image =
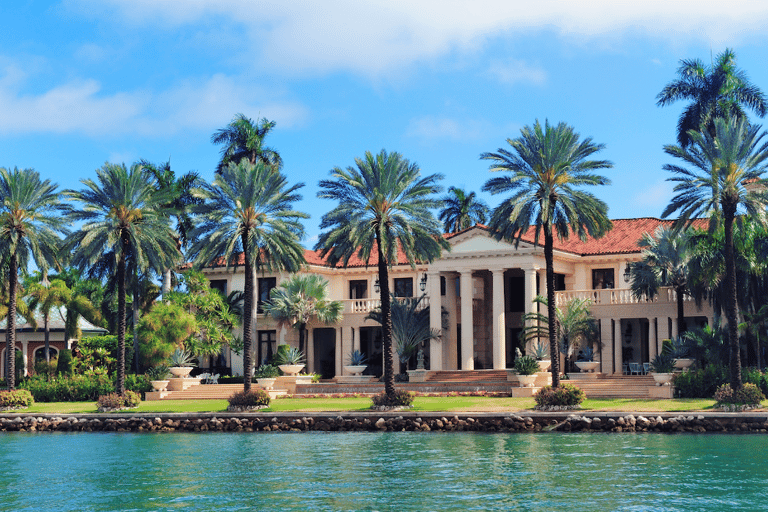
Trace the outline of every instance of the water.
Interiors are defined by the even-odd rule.
[[[372,433],[300,434],[120,434],[92,433],[56,434],[0,433],[0,510],[26,511],[53,510],[310,510],[676,510],[683,511],[768,510],[768,465],[764,461],[768,437],[757,435],[565,434]]]

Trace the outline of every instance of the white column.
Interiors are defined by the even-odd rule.
[[[442,358],[443,350],[443,344],[441,314],[442,299],[441,295],[440,276],[439,272],[430,272],[428,275],[428,293],[430,304],[430,329],[441,332],[441,338],[430,340],[430,370],[444,370]]]
[[[335,334],[335,370],[334,372],[336,376],[342,376],[343,366],[344,349],[343,338],[343,328],[339,327],[334,328]]]
[[[28,370],[29,366],[28,355],[28,341],[22,341],[22,345],[23,365],[24,365],[23,372],[23,376],[28,376],[29,374]]]
[[[649,354],[649,360],[653,360],[657,356],[658,338],[657,340],[658,332],[655,325],[655,318],[648,318],[648,325],[649,333],[648,331]]]
[[[623,362],[622,358],[623,354],[623,335],[621,327],[621,319],[614,319],[614,333],[615,347],[616,347],[614,355],[614,372],[621,375]]]
[[[447,333],[443,332],[443,355],[444,353],[443,366],[443,370],[454,370],[458,369],[457,362],[459,358],[458,349],[459,340],[456,326],[459,322],[459,311],[457,307],[456,286],[456,276],[453,272],[446,275],[446,299],[445,303],[448,314],[449,327]]]
[[[506,368],[506,332],[505,311],[504,288],[504,269],[494,269],[492,272],[492,286],[493,300],[492,313],[493,317],[492,324],[493,356],[493,365],[494,369],[502,369]]]
[[[348,343],[347,345],[352,347],[350,351],[355,350],[360,350],[360,342],[359,329],[354,328],[356,327],[351,327],[351,344]]]
[[[307,369],[309,373],[313,373],[315,370],[314,345],[314,328],[307,328],[307,338],[306,342],[307,358]]]
[[[472,270],[467,270],[460,273],[461,313],[461,323],[462,327],[461,340],[461,370],[474,370],[474,333],[473,310],[473,294],[474,292],[472,274]]]
[[[658,333],[660,340],[669,339],[672,337],[670,332],[669,325],[668,317],[658,317],[656,319],[658,327]]]

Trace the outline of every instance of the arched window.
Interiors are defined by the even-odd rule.
[[[46,359],[45,352],[45,347],[43,346],[35,349],[33,358],[35,362]],[[58,350],[53,347],[49,347],[49,353],[50,359],[55,359],[58,355]]]

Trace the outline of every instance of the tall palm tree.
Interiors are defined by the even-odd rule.
[[[180,249],[186,247],[189,242],[188,234],[193,228],[193,222],[189,210],[190,206],[200,201],[191,194],[191,189],[196,185],[200,178],[196,172],[189,172],[177,178],[175,172],[171,169],[170,160],[162,164],[156,165],[142,159],[139,163],[143,168],[145,173],[154,180],[157,190],[170,192],[172,199],[166,206],[172,213],[176,221],[175,235]],[[172,269],[165,269],[163,273],[162,294],[167,295],[172,289]]]
[[[44,327],[44,335],[45,357],[47,363],[50,363],[50,332],[49,321],[51,313],[55,310],[59,313],[60,307],[71,301],[72,292],[66,285],[65,281],[58,279],[48,280],[46,276],[41,274],[43,276],[41,282],[35,282],[30,284],[27,289],[26,295],[30,297],[29,304],[30,309],[35,310],[39,309],[43,317]]]
[[[761,143],[766,133],[759,133],[760,126],[751,126],[747,120],[732,118],[727,119],[717,118],[715,122],[715,137],[707,131],[702,132],[688,131],[692,141],[690,148],[668,145],[664,148],[666,153],[683,161],[687,167],[665,163],[664,168],[676,176],[667,179],[678,184],[674,188],[676,194],[663,212],[663,218],[679,211],[678,225],[686,225],[699,216],[710,216],[710,230],[713,231],[721,222],[724,230],[725,297],[730,349],[730,378],[732,389],[738,389],[742,386],[737,317],[736,257],[734,251],[734,221],[739,208],[759,223],[765,224],[768,201],[767,183],[763,178],[768,160],[768,143]]]
[[[292,204],[302,198],[297,192],[304,184],[288,185],[287,178],[272,167],[260,161],[252,164],[245,159],[236,163],[232,162],[218,173],[211,184],[205,183],[193,190],[193,194],[204,202],[192,207],[192,212],[197,215],[196,225],[191,234],[192,244],[189,251],[198,266],[209,265],[219,258],[223,259],[227,266],[236,265],[238,257],[242,254],[245,268],[243,331],[244,355],[244,391],[250,391],[252,362],[251,351],[253,327],[254,272],[263,269],[273,271],[284,270],[295,272],[305,263],[304,251],[299,242],[304,233],[301,222],[307,215],[292,209]]]
[[[454,233],[470,227],[476,224],[483,224],[485,223],[490,211],[486,203],[476,197],[476,193],[472,192],[468,194],[462,189],[451,186],[448,189],[448,194],[442,198],[444,205],[439,215],[439,220],[444,223],[444,232],[449,233]]]
[[[280,287],[272,289],[270,293],[270,300],[263,305],[264,313],[276,319],[280,325],[289,325],[299,331],[299,351],[304,351],[305,331],[308,324],[313,317],[325,325],[338,323],[342,318],[343,305],[342,301],[336,301],[328,299],[328,284],[326,280],[318,275],[312,274],[308,275],[295,275],[281,283]]]
[[[697,131],[708,130],[711,136],[715,137],[715,126],[713,121],[717,118],[734,117],[738,119],[746,118],[745,107],[753,111],[761,118],[765,115],[767,102],[765,96],[759,88],[750,83],[745,73],[736,67],[736,55],[732,49],[726,49],[723,53],[719,54],[713,64],[707,66],[700,59],[682,60],[677,72],[679,78],[667,84],[657,97],[657,106],[665,106],[679,100],[690,100],[691,102],[684,110],[678,122],[678,144],[683,148],[687,147],[693,142],[688,132],[692,130]]]
[[[64,322],[65,339],[69,340],[74,338],[79,340],[82,336],[80,328],[80,318],[82,317],[94,325],[103,326],[104,321],[100,310],[100,306],[103,299],[104,291],[102,283],[98,280],[84,278],[79,270],[73,267],[68,267],[63,269],[58,273],[50,276],[50,280],[61,280],[70,291],[69,299],[64,305],[66,310]]]
[[[676,230],[661,226],[657,229],[654,235],[644,233],[638,245],[643,248],[643,257],[641,261],[630,265],[630,287],[634,296],[638,298],[644,297],[652,298],[657,295],[659,287],[666,286],[672,287],[676,293],[677,311],[677,332],[680,337],[686,330],[686,324],[684,316],[684,297],[690,292],[691,264],[694,254],[689,229]]]
[[[265,145],[264,139],[276,125],[275,121],[270,121],[264,118],[256,122],[240,113],[224,128],[220,129],[211,136],[211,143],[224,146],[221,151],[221,159],[215,171],[220,174],[229,163],[238,163],[244,158],[253,165],[260,161],[276,171],[280,171],[283,165],[282,158],[276,150]]]
[[[157,191],[153,182],[148,182],[141,166],[134,164],[129,169],[124,165],[106,163],[103,167],[97,170],[97,180],[82,179],[85,189],[80,191],[68,190],[66,195],[82,204],[81,208],[69,207],[68,217],[71,222],[82,223],[81,228],[66,239],[66,248],[72,252],[72,264],[81,269],[94,265],[106,254],[111,253],[115,261],[115,272],[117,280],[118,317],[117,334],[118,339],[117,392],[122,395],[125,391],[126,274],[127,260],[130,252],[138,268],[152,268],[159,272],[179,263],[181,256],[168,221],[168,210],[164,207],[169,201],[169,193]]]
[[[440,225],[430,211],[441,203],[432,197],[442,190],[437,183],[443,176],[437,174],[421,177],[420,168],[395,152],[389,153],[383,150],[376,155],[366,152],[363,158],[355,158],[355,165],[343,169],[336,167],[331,170],[332,180],[321,180],[318,198],[336,200],[339,205],[323,216],[320,228],[327,230],[321,234],[316,246],[331,265],[341,264],[345,268],[354,255],[365,262],[377,264],[381,304],[385,392],[390,399],[394,399],[394,361],[392,347],[392,322],[388,271],[391,266],[398,263],[398,250],[402,252],[412,267],[417,262],[427,262],[438,258],[442,250],[450,247],[441,235]]]
[[[59,253],[60,241],[58,234],[66,232],[62,218],[59,214],[63,207],[56,190],[57,186],[48,180],[41,180],[39,174],[31,169],[10,169],[0,168],[0,257],[8,266],[8,295],[9,301],[6,330],[7,385],[9,390],[15,389],[15,352],[18,275],[19,270],[26,270],[30,255],[40,271],[45,273],[50,266],[60,267]]]
[[[588,160],[591,156],[605,147],[601,144],[593,144],[591,137],[579,142],[580,135],[564,122],[552,127],[547,120],[543,128],[537,119],[533,127],[525,126],[517,139],[506,139],[512,149],[500,148],[497,153],[483,153],[480,159],[491,160],[491,172],[509,172],[509,176],[491,178],[482,188],[494,194],[513,193],[493,210],[489,226],[497,239],[515,240],[516,244],[531,225],[534,229],[534,243],[538,244],[539,236],[543,231],[546,274],[549,340],[551,354],[558,354],[555,323],[556,315],[555,306],[553,253],[554,235],[566,240],[571,231],[585,241],[587,236],[600,237],[613,226],[607,216],[607,205],[593,195],[578,189],[578,187],[611,184],[607,178],[591,173],[595,170],[613,167],[607,160]],[[552,363],[553,386],[559,386],[559,361],[554,357]]]

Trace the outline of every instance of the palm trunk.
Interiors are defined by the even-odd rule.
[[[556,312],[554,282],[553,247],[553,237],[550,225],[544,224],[544,230],[545,244],[544,249],[546,272],[548,323],[551,359],[552,387],[558,387],[560,383],[560,354],[557,342]]]
[[[675,289],[677,301],[677,329],[678,337],[681,337],[685,332],[687,328],[684,316],[684,296],[682,287]]]
[[[383,354],[384,360],[384,375],[385,393],[390,400],[394,400],[395,394],[394,362],[392,340],[391,298],[388,282],[388,269],[381,243],[381,236],[377,230],[378,270],[378,275],[380,286],[380,293],[382,328]]]
[[[299,326],[299,351],[303,353],[304,353],[305,341],[305,335],[306,323],[301,323]],[[309,361],[307,361],[307,371],[309,364],[308,366]]]
[[[46,360],[47,366],[48,364],[47,370],[49,370],[50,360],[50,355],[49,351],[50,347],[50,335],[49,320],[47,312],[44,315],[44,340]]]
[[[134,371],[137,375],[139,372],[139,352],[137,330],[137,325],[139,318],[139,295],[137,290],[138,288],[138,277],[135,283],[135,287],[133,295],[132,314],[133,341],[134,357],[133,366],[134,364]]]
[[[242,241],[244,253],[245,274],[244,293],[243,322],[243,350],[244,392],[249,392],[251,388],[252,350],[252,324],[254,287],[253,270],[251,267],[251,256],[248,247],[248,232],[242,234]]]
[[[738,332],[736,305],[737,298],[736,271],[733,236],[733,226],[736,209],[735,205],[723,204],[723,211],[725,234],[725,252],[726,274],[725,286],[726,294],[726,313],[730,352],[729,362],[731,387],[734,390],[742,388],[741,367],[741,359]]]
[[[116,392],[123,397],[125,393],[125,344],[126,322],[126,268],[125,253],[126,245],[123,241],[123,249],[118,260],[117,275],[118,297],[118,318],[117,333],[118,343]]]
[[[172,273],[171,269],[166,269],[163,274],[162,293],[163,300],[167,302],[168,300],[168,295],[171,290],[172,277],[171,273]]]
[[[6,384],[9,391],[15,390],[15,356],[16,326],[16,305],[17,283],[17,257],[15,253],[10,256],[9,267],[9,301],[7,325],[6,340],[6,357],[7,363]]]

